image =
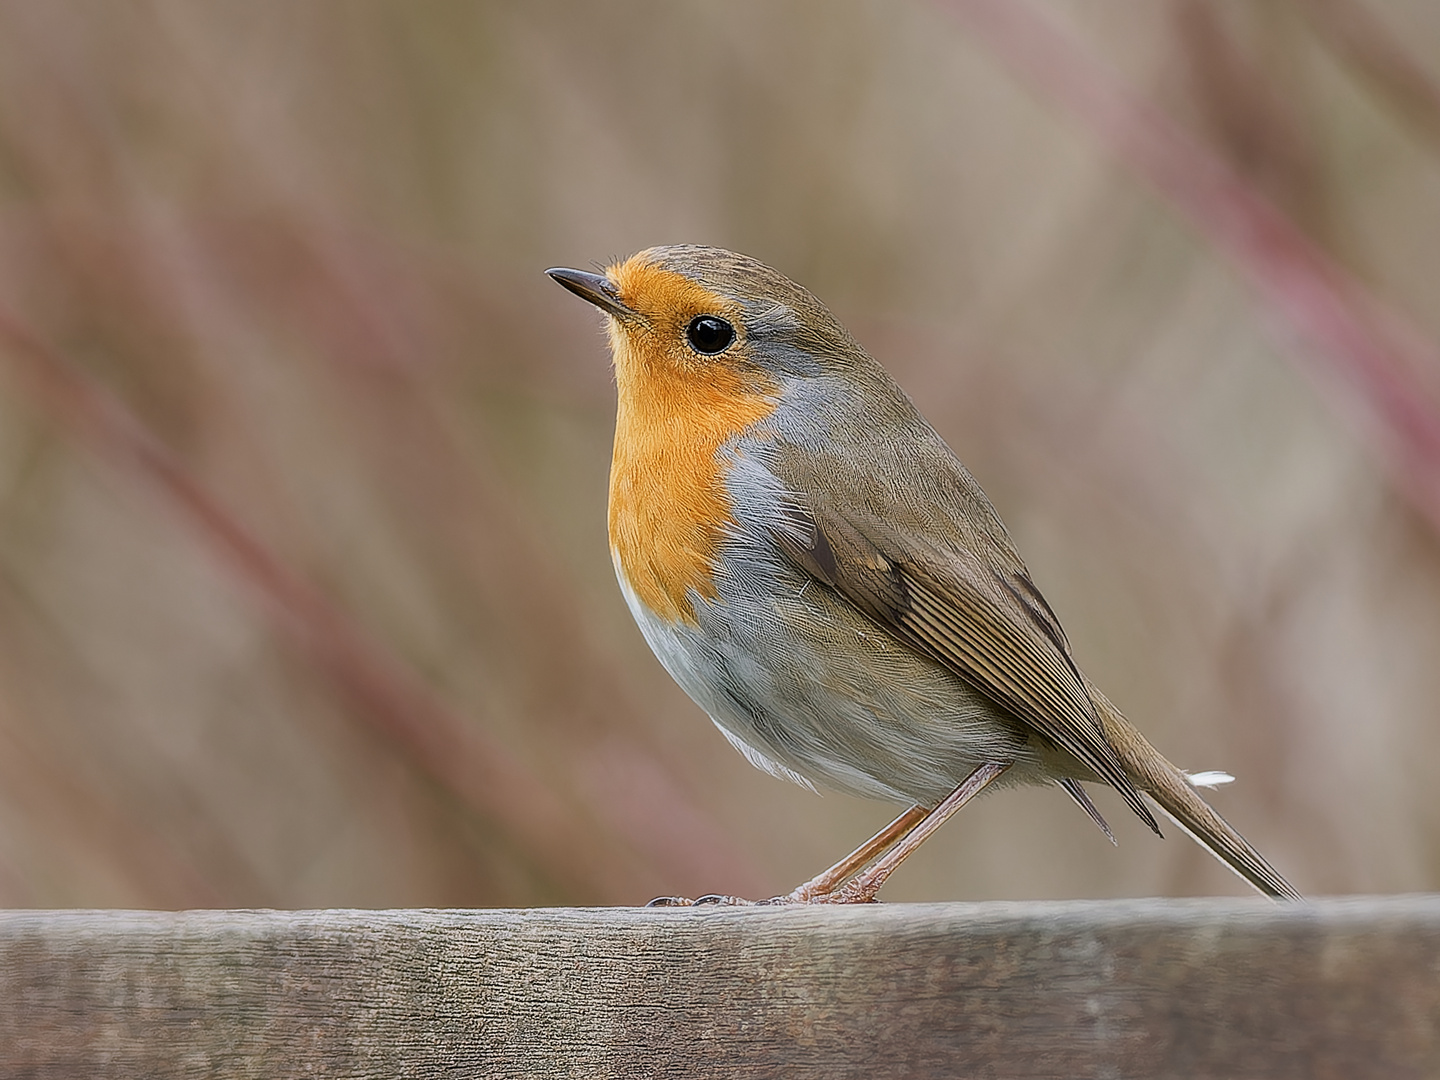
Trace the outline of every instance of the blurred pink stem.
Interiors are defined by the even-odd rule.
[[[576,894],[620,900],[659,890],[660,883],[632,865],[619,841],[597,835],[593,821],[434,696],[310,584],[293,573],[200,485],[188,471],[121,403],[33,335],[5,310],[0,308],[0,349],[9,355],[47,410],[109,460],[127,461],[156,486],[195,527],[211,548],[278,613],[282,625],[321,661],[321,666],[373,727],[404,749],[416,764],[473,809],[497,821],[526,850],[536,866]]]
[[[1412,127],[1435,147],[1440,147],[1440,85],[1368,7],[1358,0],[1302,0],[1301,4],[1314,28],[1335,54],[1348,63],[1379,92]]]
[[[935,0],[937,6],[950,10],[1027,83],[1067,109],[1187,217],[1200,233],[1225,255],[1264,299],[1274,314],[1322,354],[1362,404],[1396,484],[1433,527],[1440,531],[1440,407],[1418,375],[1440,371],[1440,354],[1414,327],[1379,306],[1363,287],[1307,237],[1300,228],[1208,147],[1138,95],[1026,0]]]

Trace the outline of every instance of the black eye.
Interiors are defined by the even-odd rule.
[[[686,332],[687,340],[696,351],[708,355],[716,354],[727,348],[735,340],[735,331],[730,323],[716,316],[703,315],[695,317],[688,325]]]

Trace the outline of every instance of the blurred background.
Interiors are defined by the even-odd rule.
[[[614,393],[597,314],[543,277],[550,265],[593,267],[656,243],[715,243],[751,253],[812,288],[900,380],[991,494],[1091,675],[1176,764],[1237,774],[1213,800],[1305,893],[1440,889],[1440,353],[1440,8],[1426,0],[1136,0],[571,3],[7,0],[0,7],[0,906],[424,906],[635,903],[666,893],[776,894],[829,864],[894,815],[895,807],[803,791],[755,771],[734,752],[649,655],[614,585],[604,523]],[[1156,841],[1106,792],[1095,793],[1120,838],[1113,848],[1057,788],[982,799],[939,833],[886,887],[888,900],[1246,893],[1183,835]]]

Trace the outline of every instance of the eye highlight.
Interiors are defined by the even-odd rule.
[[[727,321],[714,315],[700,315],[691,320],[686,329],[686,338],[692,348],[703,355],[715,355],[729,347],[735,339],[734,327]]]

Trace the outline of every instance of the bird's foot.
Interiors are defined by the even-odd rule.
[[[880,903],[875,897],[884,879],[872,880],[867,876],[863,875],[848,882],[841,888],[810,902],[832,904],[867,904]]]
[[[753,900],[725,894],[708,894],[694,899],[674,896],[654,898],[644,906],[650,908],[680,907],[791,906],[833,904],[877,903],[875,896],[880,885],[867,883],[861,879],[857,879],[834,891],[820,892],[802,886],[791,893],[762,900]]]
[[[771,901],[752,901],[741,897],[719,894],[708,894],[694,899],[682,897],[658,897],[648,902],[645,906],[657,908],[664,907],[746,906],[770,903]]]

